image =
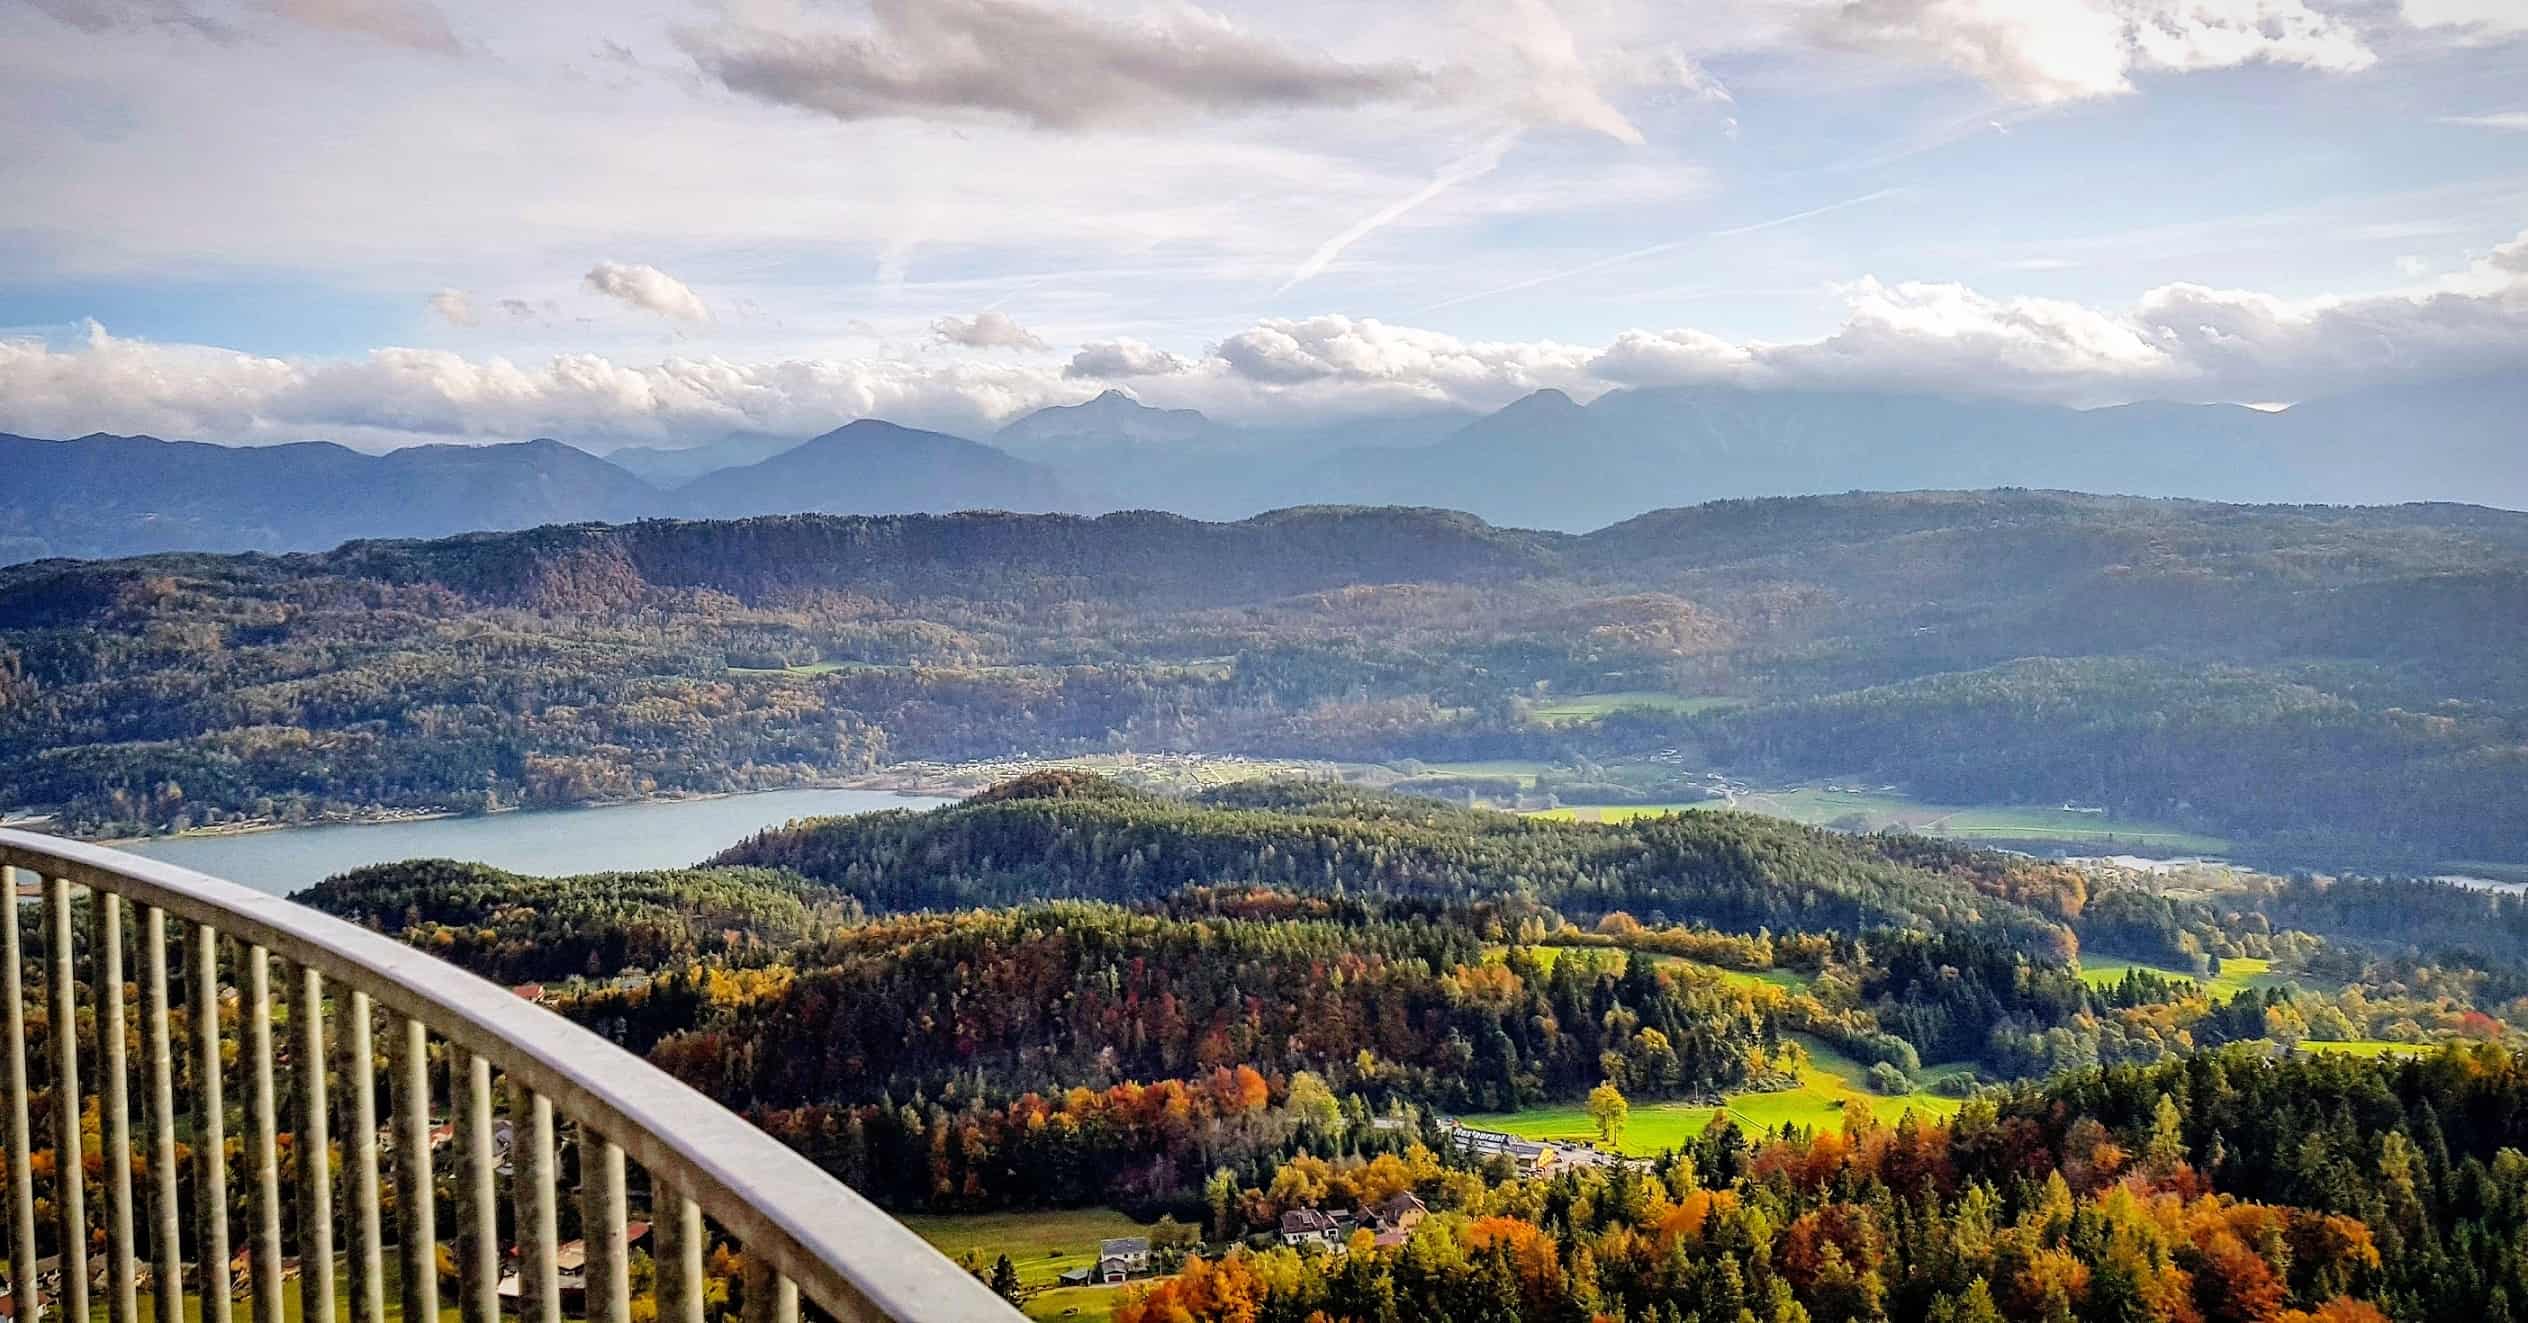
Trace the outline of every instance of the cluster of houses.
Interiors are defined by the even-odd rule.
[[[1427,1206],[1411,1192],[1402,1192],[1364,1210],[1295,1209],[1282,1214],[1277,1231],[1282,1244],[1295,1248],[1314,1246],[1338,1253],[1344,1250],[1356,1230],[1369,1229],[1376,1247],[1388,1248],[1400,1246],[1427,1215]]]
[[[1344,1253],[1355,1231],[1367,1228],[1379,1248],[1400,1246],[1428,1215],[1427,1205],[1412,1193],[1404,1191],[1365,1209],[1329,1211],[1297,1208],[1281,1215],[1276,1234],[1280,1244],[1301,1249],[1315,1248],[1332,1253]],[[1074,1269],[1059,1276],[1061,1285],[1121,1284],[1153,1271],[1152,1242],[1142,1236],[1103,1239],[1095,1266]]]

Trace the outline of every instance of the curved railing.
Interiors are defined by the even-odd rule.
[[[58,1246],[101,1247],[107,1323],[140,1323],[139,1282],[151,1282],[151,1323],[188,1323],[185,1295],[199,1297],[198,1323],[236,1323],[227,1150],[229,1077],[243,1090],[245,1323],[281,1323],[294,1259],[302,1323],[387,1323],[385,1253],[393,1236],[402,1321],[438,1320],[442,1246],[434,1184],[453,1184],[457,1303],[463,1323],[500,1323],[504,1296],[525,1323],[563,1323],[568,1256],[556,1233],[563,1178],[556,1124],[575,1126],[584,1255],[578,1312],[592,1323],[631,1323],[632,1162],[647,1176],[657,1323],[704,1323],[710,1224],[744,1256],[738,1291],[745,1323],[797,1323],[802,1297],[838,1320],[1009,1321],[1016,1312],[907,1230],[786,1146],[637,1057],[502,988],[381,935],[263,892],[112,849],[0,829],[0,883],[40,880],[41,931],[28,943],[17,889],[0,911],[0,1129],[5,1129],[5,1217],[15,1323],[57,1310],[63,1323],[88,1323],[92,1271],[60,1270],[47,1290],[36,1223],[39,1186],[49,1187]],[[54,1152],[48,1181],[34,1172],[25,959],[40,947]],[[434,1173],[434,1105],[452,1118],[453,1173]],[[304,1162],[285,1202],[279,1146],[286,1135],[296,1155],[341,1153],[338,1161]],[[82,1126],[91,1098],[103,1164],[83,1182]],[[220,1009],[231,988],[237,1000],[237,1062],[224,1065]],[[381,1130],[373,1022],[387,1040],[388,1105]],[[81,954],[86,956],[94,1039],[79,1042]],[[127,979],[139,986],[139,1062],[132,1061]],[[178,1132],[201,1160],[182,1178]],[[73,887],[87,889],[85,934],[74,916]],[[432,1038],[443,1041],[444,1090],[430,1060]],[[515,1230],[515,1259],[503,1251],[503,1213]],[[170,1037],[182,1009],[187,1042]],[[338,1245],[348,1286],[336,1287]]]

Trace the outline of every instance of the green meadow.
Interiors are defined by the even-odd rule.
[[[1961,1101],[1922,1090],[1898,1096],[1880,1095],[1865,1088],[1863,1065],[1811,1036],[1796,1035],[1810,1054],[1810,1064],[1798,1089],[1733,1094],[1720,1106],[1638,1100],[1632,1105],[1621,1148],[1629,1155],[1648,1156],[1682,1144],[1701,1134],[1724,1111],[1746,1130],[1778,1132],[1786,1125],[1809,1130],[1839,1129],[1848,1110],[1859,1105],[1891,1124],[1909,1110],[1933,1116],[1951,1116]],[[1593,1141],[1596,1131],[1583,1103],[1576,1102],[1463,1118],[1466,1125],[1575,1144]],[[1921,1075],[1934,1079],[1963,1068],[1957,1066],[1928,1066]]]
[[[2142,970],[2176,980],[2192,981],[2204,986],[2207,993],[2216,999],[2226,1001],[2242,991],[2290,986],[2292,979],[2272,973],[2270,960],[2244,957],[2223,960],[2221,973],[2207,978],[2173,967],[2104,956],[2082,956],[2081,977],[2085,982],[2102,987],[2111,986],[2121,981],[2129,971]]]

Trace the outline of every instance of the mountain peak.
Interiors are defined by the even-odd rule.
[[[1539,389],[1506,407],[1503,412],[1514,410],[1525,412],[1578,412],[1583,408],[1566,392],[1559,388],[1548,387]]]
[[[1147,405],[1120,388],[1109,387],[1091,399],[1077,404],[1050,406],[1021,417],[1001,428],[994,439],[1008,445],[1054,447],[1128,445],[1173,445],[1215,437],[1220,429],[1200,412],[1188,409],[1162,409]]]

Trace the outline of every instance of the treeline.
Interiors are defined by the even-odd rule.
[[[1517,895],[1588,917],[1621,910],[1653,923],[1688,919],[1720,930],[1861,931],[1882,927],[1963,927],[1992,932],[2020,949],[2065,957],[2072,947],[2062,926],[2006,894],[2021,874],[1991,856],[1962,874],[1914,864],[1909,843],[1846,836],[1739,814],[1670,815],[1605,826],[1527,818],[1339,787],[1288,783],[1249,783],[1211,791],[1190,802],[1142,794],[1071,774],[1043,774],[948,808],[805,821],[764,833],[715,857],[714,864],[786,868],[840,889],[880,911],[1009,904],[1045,896],[1134,901],[1162,896],[1187,885],[1248,885],[1472,902]],[[2059,903],[2049,884],[2020,890],[2027,899]]]
[[[1412,1188],[1433,1211],[1401,1246],[1377,1247],[1364,1232],[1339,1259],[1240,1249],[1138,1292],[1116,1311],[1123,1322],[1412,1318],[1448,1323],[1517,1319],[1996,1323],[2361,1323],[2515,1319],[2528,1284],[2528,1072],[2497,1048],[2397,1063],[2220,1052],[2158,1067],[2094,1071],[1973,1101],[1949,1122],[1911,1115],[1893,1128],[1856,1119],[1838,1133],[1751,1136],[1722,1120],[1684,1150],[1643,1169],[1565,1171],[1536,1178],[1423,1171]],[[1361,1157],[1333,1164],[1343,1185],[1378,1188],[1404,1168],[1398,1160]],[[1299,1178],[1271,1180],[1267,1190],[1326,1189],[1334,1182],[1303,1158]]]
[[[511,982],[612,977],[697,961],[752,967],[788,957],[798,946],[860,919],[861,908],[847,897],[778,870],[737,868],[628,872],[545,878],[449,860],[420,860],[360,868],[324,881],[293,899],[395,936],[487,977]]]

